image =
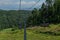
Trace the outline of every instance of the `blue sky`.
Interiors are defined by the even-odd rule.
[[[0,9],[9,10],[15,10],[19,9],[19,2],[20,4],[19,0],[0,0]],[[39,1],[37,0],[22,0],[21,5],[22,3],[21,9],[25,9],[25,10],[30,8],[30,7],[36,3],[36,1]],[[37,8],[42,6],[40,5],[44,2],[46,1],[44,0],[40,0],[40,2],[35,6],[31,9],[33,9],[34,7]]]

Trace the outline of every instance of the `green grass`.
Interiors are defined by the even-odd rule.
[[[56,25],[54,26],[54,25],[50,25],[51,27],[46,27],[45,29],[44,27],[33,27],[33,28],[27,28],[27,40],[60,40],[60,36],[55,36],[55,35],[48,35],[48,34],[39,33],[40,31],[45,32],[45,31],[54,31],[54,32],[57,31],[60,27]],[[24,40],[24,32],[23,29],[22,30],[17,29],[12,31],[12,28],[9,28],[9,29],[4,29],[4,30],[0,31],[0,40]],[[53,27],[52,27],[53,26]]]

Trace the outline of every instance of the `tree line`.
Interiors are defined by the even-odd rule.
[[[32,12],[31,16],[28,17],[27,22],[27,26],[38,26],[38,25],[46,23],[45,24],[47,23],[52,24],[56,24],[60,23],[60,0],[46,0],[45,3],[42,4],[41,8],[37,9],[38,8],[34,8],[34,10],[32,10],[32,11],[31,14]]]
[[[30,12],[31,11],[23,10],[0,10],[0,30],[8,28],[19,28],[23,27],[24,24],[23,23],[24,19],[23,21],[23,17],[27,17]],[[27,13],[28,13],[28,14],[27,15]]]

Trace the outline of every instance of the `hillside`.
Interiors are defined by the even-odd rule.
[[[24,18],[25,16],[25,20],[31,13],[31,11],[27,10],[7,10],[9,11],[5,10],[0,10],[0,30],[3,29],[15,27],[18,27],[19,25],[19,23],[23,23]]]
[[[60,28],[59,25],[50,25],[50,28],[47,27],[47,28],[44,28],[44,27],[33,27],[33,28],[27,28],[27,40],[60,40],[60,35],[51,35],[51,34],[47,34],[47,33],[40,33],[41,30],[42,32],[50,30],[50,32],[55,30],[56,33],[58,33],[58,32],[56,29]],[[22,30],[16,29],[15,30],[12,30],[12,28],[9,28],[9,29],[4,29],[4,30],[0,31],[0,40],[23,40],[24,39],[24,32],[23,29]],[[38,31],[38,30],[40,30]],[[53,27],[52,27],[53,26]],[[59,30],[60,30],[60,29]],[[57,31],[57,32],[56,31]],[[60,32],[60,31],[59,32]],[[59,34],[60,34],[60,33]]]

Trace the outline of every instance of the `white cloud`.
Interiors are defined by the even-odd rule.
[[[19,0],[16,0],[16,1],[15,0],[0,0],[0,5],[2,9],[4,7],[5,8],[9,7],[9,6],[11,6],[11,8],[13,7],[11,5],[13,5],[14,8],[18,8],[19,5],[20,3]],[[31,7],[32,5],[36,4],[36,1],[35,0],[32,0],[32,1],[29,0],[29,1],[27,1],[25,0],[21,2],[22,5],[22,8],[28,8]],[[36,6],[38,6],[41,5],[44,1],[43,0],[39,2]],[[2,7],[3,6],[3,7]]]
[[[10,0],[0,0],[0,5],[19,5],[21,3],[19,1],[15,2],[13,2]],[[21,4],[24,5],[32,5],[36,3],[35,1],[31,1],[27,2],[28,1],[22,1]]]
[[[11,1],[9,0],[0,0],[0,5],[7,5],[11,4]]]
[[[20,3],[19,1],[15,2],[13,2],[10,0],[0,0],[0,5],[7,5],[18,4]],[[22,3],[21,1],[22,5],[34,4],[35,2],[36,1],[25,2],[27,1],[22,1]]]
[[[27,1],[22,1],[22,5],[25,4],[26,5],[30,5],[35,4],[35,1],[25,2]]]

